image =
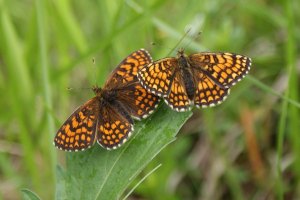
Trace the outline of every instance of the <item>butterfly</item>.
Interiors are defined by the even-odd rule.
[[[151,63],[140,69],[137,75],[138,79],[145,89],[158,96],[163,97],[166,103],[174,110],[180,112],[190,110],[193,106],[205,108],[203,107],[214,106],[224,101],[229,94],[231,86],[235,85],[239,81],[249,72],[251,64],[251,59],[245,56],[231,53],[214,53],[204,52],[192,54],[187,56],[182,48],[177,52],[177,57],[171,57],[162,59]]]
[[[97,87],[92,87],[96,96],[89,100],[77,109],[65,122],[58,130],[54,139],[54,145],[61,150],[70,151],[75,151],[84,150],[92,146],[96,141],[103,147],[107,149],[115,149],[122,145],[130,136],[134,128],[134,119],[139,120],[145,118],[153,112],[157,106],[160,99],[155,95],[150,93],[141,86],[136,76],[139,69],[143,66],[153,62],[150,55],[145,49],[141,49],[132,53],[122,61],[112,73],[106,82],[103,88]]]

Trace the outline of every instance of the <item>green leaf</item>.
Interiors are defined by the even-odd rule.
[[[22,199],[25,200],[40,200],[40,199],[37,194],[36,194],[30,190],[28,189],[23,189],[21,190],[22,194]]]
[[[179,113],[173,111],[164,104],[149,118],[135,124],[135,131],[132,137],[120,149],[109,151],[102,148],[98,145],[94,145],[94,147],[88,150],[83,152],[67,153],[67,167],[64,175],[65,181],[66,195],[68,199],[99,199],[103,200],[108,199],[120,199],[122,195],[132,181],[146,166],[163,148],[174,140],[177,133],[186,120],[193,114],[190,112]],[[62,175],[59,179],[64,177]],[[62,192],[60,187],[60,194]],[[58,194],[58,199],[60,199]]]
[[[56,190],[56,199],[67,199],[66,190],[66,186],[65,188],[66,182],[66,174],[64,170],[63,170],[61,166],[57,166],[56,175],[57,179]]]

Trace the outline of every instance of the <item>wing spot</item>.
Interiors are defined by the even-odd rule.
[[[83,131],[81,129],[77,129],[76,132],[76,134],[79,134]]]
[[[154,103],[154,101],[149,101],[148,104],[152,107]]]
[[[86,140],[88,141],[86,142],[90,142],[91,141],[91,137],[88,136]]]
[[[84,141],[86,140],[86,138],[84,134],[81,135],[81,140]]]
[[[233,80],[234,79],[238,76],[236,73],[233,73],[232,76]]]
[[[70,125],[68,123],[65,128],[65,132],[69,132],[70,128]]]
[[[72,121],[72,126],[73,128],[77,128],[78,124],[77,120],[75,119],[77,118],[73,118]]]
[[[221,73],[222,78],[226,79],[228,75],[226,73],[222,72]]]
[[[165,83],[162,81],[160,81],[160,87],[163,87],[164,89]]]
[[[93,125],[93,121],[89,120],[87,124],[89,125],[87,126],[91,128]]]

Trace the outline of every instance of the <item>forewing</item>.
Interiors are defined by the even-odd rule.
[[[193,54],[189,56],[189,60],[192,68],[200,70],[212,80],[221,87],[228,88],[235,84],[239,81],[249,72],[251,65],[251,59],[245,56],[229,53],[196,53],[198,54]]]
[[[200,108],[211,107],[217,105],[224,101],[229,94],[230,90],[230,89],[226,88],[222,88],[220,87],[206,75],[200,71],[196,70],[194,70],[194,75],[196,86],[196,90],[195,94],[194,103],[196,107],[202,107]]]
[[[97,136],[97,142],[103,147],[109,150],[111,149],[115,149],[121,146],[130,136],[133,130],[133,126],[132,122],[129,121],[127,117],[121,114],[120,111],[117,111],[118,108],[108,104],[101,106],[101,110],[99,116],[99,123],[97,127],[98,131]]]
[[[152,63],[147,66],[145,66],[138,72],[137,76],[140,82],[143,86],[145,88],[150,92],[158,96],[164,97],[168,96],[168,94],[170,90],[171,85],[176,69],[178,69],[178,63],[176,58],[165,58]]]
[[[116,68],[111,74],[109,79],[107,80],[104,88],[113,89],[120,87],[123,85],[129,84],[133,82],[137,81],[137,77],[136,77],[138,70],[142,68],[144,66],[152,62],[152,59],[150,55],[146,50],[142,49],[139,50],[134,52],[127,56]]]
[[[90,147],[94,144],[95,140],[95,135],[97,120],[97,103],[96,98],[93,98],[77,109],[66,121],[60,128],[57,133],[54,139],[54,145],[58,148],[65,151],[77,151],[84,150]]]
[[[164,97],[165,102],[174,110],[180,112],[187,111],[191,109],[191,102],[188,97],[184,84],[181,74],[178,72],[176,72],[173,80],[172,83],[169,94],[167,97]]]

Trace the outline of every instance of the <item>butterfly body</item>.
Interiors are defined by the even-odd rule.
[[[191,104],[193,102],[195,93],[195,85],[192,72],[191,67],[188,56],[184,54],[183,50],[180,50],[177,55],[178,64],[179,68],[178,70],[180,71],[179,73],[181,74],[185,89]]]
[[[75,151],[84,150],[91,147],[97,141],[99,145],[107,149],[115,149],[122,145],[130,136],[134,128],[134,119],[140,120],[146,117],[154,111],[159,101],[158,97],[148,92],[141,86],[136,77],[136,73],[142,66],[151,62],[152,60],[147,51],[141,49],[131,54],[123,60],[113,72],[105,84],[103,88],[97,87],[93,87],[93,89],[95,96],[77,109],[65,122],[58,131],[54,139],[54,145],[61,150],[70,151]]]
[[[133,120],[131,116],[130,115],[130,111],[126,106],[126,102],[124,102],[118,98],[118,91],[119,90],[123,90],[126,88],[122,88],[122,87],[117,90],[113,89],[103,89],[99,87],[96,86],[92,88],[96,96],[95,98],[97,99],[97,108],[104,109],[108,107],[108,106],[111,107],[115,108],[118,112],[119,113],[131,123],[133,123]]]
[[[179,50],[176,57],[170,57],[155,61],[144,67],[138,72],[137,76],[142,85],[150,92],[158,96],[163,97],[166,103],[174,110],[180,112],[190,110],[194,104],[197,107],[203,107],[214,106],[224,101],[230,92],[230,87],[237,83],[239,81],[249,72],[251,64],[251,59],[245,56],[231,53],[216,53],[204,52],[192,54],[188,56],[185,54],[183,50]]]

